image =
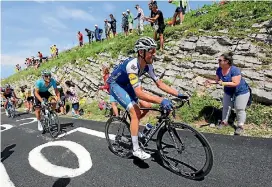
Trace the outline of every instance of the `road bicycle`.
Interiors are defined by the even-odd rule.
[[[139,138],[139,143],[142,149],[147,151],[148,144],[153,136],[157,133],[156,143],[157,151],[164,165],[173,172],[184,177],[196,180],[201,179],[211,171],[213,164],[213,152],[209,143],[202,133],[201,133],[186,123],[174,122],[171,118],[170,112],[175,119],[176,115],[176,110],[182,107],[186,103],[190,104],[189,99],[182,99],[176,98],[171,100],[175,105],[172,111],[168,112],[161,108],[157,109],[153,108],[141,108],[141,110],[148,110],[156,111],[160,113],[157,117],[158,120],[151,130],[144,134],[143,137]],[[109,118],[105,126],[105,135],[110,151],[123,158],[132,158],[132,144],[130,130],[130,124],[126,121],[130,114],[126,111],[123,116]],[[190,154],[188,158],[190,162],[180,161],[167,155],[170,152],[165,150],[167,148],[173,148],[175,153],[180,155],[178,156],[183,159]],[[194,158],[200,153],[204,154],[204,158]],[[198,144],[201,147],[199,151],[196,151],[195,148]],[[176,167],[180,164],[184,168],[182,169]],[[114,133],[110,132],[110,128],[114,128]],[[171,143],[165,143],[166,140],[170,140]],[[193,137],[186,137],[191,134]],[[192,142],[193,138],[197,141]],[[168,135],[168,139],[164,137]],[[193,149],[189,149],[191,145]],[[195,165],[198,165],[197,169]]]
[[[41,114],[42,114],[41,118],[41,122],[43,126],[43,134],[47,132],[49,132],[52,137],[55,138],[59,135],[60,131],[60,124],[58,116],[53,107],[53,105],[56,105],[56,103],[47,103],[45,99],[44,98],[45,104],[46,102],[45,106],[42,106],[41,109]]]
[[[15,111],[16,113],[15,108],[15,107],[11,99],[12,98],[7,98],[8,102],[7,105],[8,117],[14,118],[15,116]]]

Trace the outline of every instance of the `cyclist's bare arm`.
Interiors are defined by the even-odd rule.
[[[37,98],[40,102],[44,102],[43,101],[40,95],[39,94],[39,89],[37,88],[35,88],[35,92],[34,93]]]
[[[14,97],[17,99],[19,99],[15,93],[14,91],[13,93]]]
[[[158,80],[156,83],[157,87],[163,91],[174,96],[178,96],[178,91],[176,89],[172,88],[166,84],[161,80]]]
[[[60,93],[57,88],[53,89],[55,90],[55,93],[59,101],[60,99]]]
[[[145,92],[143,92],[143,90],[141,86],[137,86],[139,87],[134,88],[135,93],[138,98],[147,102],[149,102],[159,104],[162,102],[163,98],[153,95],[149,94]]]

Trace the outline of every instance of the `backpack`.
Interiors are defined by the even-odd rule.
[[[103,29],[101,29],[100,28],[99,33],[103,33]]]

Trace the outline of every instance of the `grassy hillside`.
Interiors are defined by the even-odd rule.
[[[205,6],[201,9],[192,11],[188,13],[182,26],[168,27],[165,30],[165,38],[169,38],[169,37],[178,39],[187,35],[202,35],[207,33],[200,32],[199,29],[210,30],[209,35],[222,35],[222,33],[216,32],[223,29],[228,29],[229,31],[228,35],[243,38],[252,33],[256,32],[256,29],[250,27],[255,23],[259,23],[272,18],[272,2],[268,2],[264,1],[260,2],[253,2],[245,1],[243,2],[232,2],[225,5],[220,5],[216,4],[209,6]],[[108,41],[104,41],[100,43],[95,42],[91,44],[86,44],[81,48],[76,47],[68,51],[60,53],[59,58],[51,61],[42,65],[39,70],[46,69],[56,66],[61,66],[77,59],[82,59],[83,64],[86,58],[87,57],[94,56],[101,52],[110,52],[113,57],[117,57],[121,51],[121,53],[126,53],[133,48],[134,43],[139,36],[136,33],[126,38],[122,34]],[[24,70],[5,79],[2,83],[11,82],[22,79],[28,75],[32,75],[39,76],[40,72],[33,69]],[[153,37],[153,32],[151,26],[146,26],[144,34],[145,35]],[[208,11],[208,13],[197,17],[193,15],[198,11]]]

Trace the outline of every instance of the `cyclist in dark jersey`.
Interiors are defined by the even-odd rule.
[[[8,98],[11,98],[11,102],[12,101],[14,105],[16,105],[17,99],[18,99],[13,88],[8,84],[6,84],[4,89],[2,88],[1,92],[3,92],[3,96],[6,100],[4,104],[4,107],[6,115],[8,116],[7,106],[8,102]]]
[[[111,74],[107,81],[110,86],[110,93],[119,103],[123,107],[130,112],[131,120],[130,130],[131,132],[133,147],[133,155],[141,159],[145,159],[150,158],[150,154],[146,153],[139,147],[138,140],[138,136],[139,122],[142,117],[146,115],[147,111],[141,112],[138,103],[139,103],[141,107],[151,107],[151,103],[155,103],[160,104],[164,109],[168,111],[172,109],[172,103],[168,99],[159,97],[148,93],[143,91],[139,77],[143,75],[144,73],[148,73],[153,80],[159,88],[165,92],[178,97],[184,97],[181,93],[165,84],[155,75],[153,65],[152,65],[154,56],[155,56],[157,44],[152,38],[148,37],[141,37],[135,44],[135,52],[137,52],[138,56],[137,58],[131,58],[127,59],[119,64],[114,70]]]

